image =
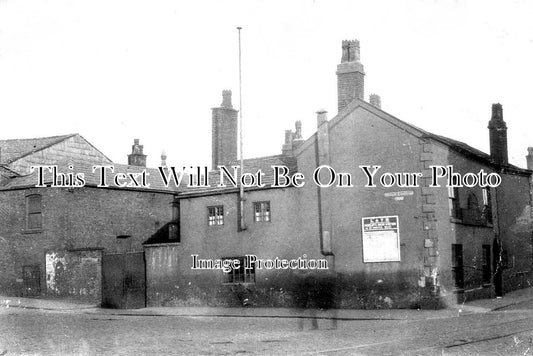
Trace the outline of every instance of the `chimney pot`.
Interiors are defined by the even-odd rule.
[[[533,170],[533,147],[528,147],[528,155],[526,157],[527,165],[527,169],[532,170]]]
[[[134,139],[134,143],[132,146],[132,152],[128,157],[128,165],[139,166],[146,167],[146,155],[143,154],[143,145],[139,144],[140,140],[138,139]]]
[[[232,91],[230,90],[224,90],[222,91],[223,101],[220,107],[229,108],[233,108],[232,103]]]
[[[161,154],[161,167],[166,167],[167,165],[166,161],[167,157],[165,150],[163,150]]]
[[[381,109],[381,99],[379,95],[375,94],[370,94],[369,99],[369,103],[373,106],[378,108]]]
[[[302,127],[302,124],[300,120],[299,120],[295,122],[295,133],[294,138],[297,139],[302,139],[302,135],[301,131]]]
[[[499,121],[503,120],[502,105],[498,103],[496,104],[492,104],[492,115],[491,119],[497,120]]]
[[[342,54],[341,63],[337,65],[338,103],[338,110],[339,112],[349,104],[356,98],[363,100],[364,98],[364,75],[365,75],[363,66],[360,62],[360,48],[359,41],[355,40],[344,40],[342,43]]]

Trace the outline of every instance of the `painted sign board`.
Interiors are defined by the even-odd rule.
[[[380,216],[378,217],[366,217],[362,218],[362,234],[363,256],[363,262],[389,262],[400,261],[400,247],[399,224],[398,216]]]

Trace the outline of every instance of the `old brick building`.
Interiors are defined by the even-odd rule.
[[[369,104],[364,101],[364,70],[359,58],[359,41],[343,41],[341,64],[337,67],[339,112],[329,121],[324,110],[317,112],[317,131],[305,141],[301,136],[301,124],[297,122],[295,131],[287,131],[281,155],[245,160],[244,172],[255,173],[261,168],[264,187],[245,188],[244,210],[240,209],[239,187],[218,187],[218,173],[211,173],[211,188],[185,188],[178,194],[180,229],[180,242],[152,239],[145,243],[147,266],[147,293],[149,305],[184,305],[199,304],[222,305],[290,305],[294,302],[296,273],[292,268],[237,268],[228,273],[214,268],[197,269],[195,259],[244,261],[248,254],[266,260],[325,260],[338,277],[338,287],[335,293],[337,306],[361,308],[406,307],[433,307],[470,298],[488,297],[528,285],[532,264],[531,225],[531,171],[512,166],[507,160],[506,129],[500,104],[493,105],[489,123],[490,155],[457,141],[430,133],[407,123],[382,110],[379,97],[372,94]],[[234,111],[228,92],[224,92],[223,105],[213,110],[213,168],[236,159],[237,136]],[[453,171],[469,178],[483,170],[486,174],[497,173],[502,177],[499,187],[448,187],[442,178],[439,187],[431,187],[432,166],[452,167]],[[352,181],[338,187],[338,180],[331,187],[320,187],[311,180],[319,166],[329,166],[339,173],[351,174]],[[299,173],[306,177],[304,186],[271,187],[274,178],[272,165],[286,166],[292,174]],[[397,181],[390,188],[391,174],[380,183],[378,178],[387,172],[419,173],[416,184],[408,186]],[[368,176],[360,166],[367,166],[370,172],[378,165],[375,187],[367,186]],[[324,169],[317,175],[321,182],[328,181],[331,170]],[[244,213],[245,229],[238,221]],[[312,270],[319,276],[323,270]],[[226,142],[222,149],[217,142]]]
[[[172,219],[173,190],[163,186],[158,179],[151,179],[149,187],[117,187],[112,184],[114,175],[118,173],[138,173],[145,170],[153,176],[157,176],[157,170],[144,167],[146,158],[142,151],[142,145],[136,140],[128,157],[130,165],[115,164],[78,134],[44,138],[0,141],[2,183],[0,187],[0,250],[3,256],[0,263],[0,292],[6,295],[38,296],[43,295],[84,299],[98,303],[102,302],[102,259],[114,253],[142,251],[142,242],[159,230],[167,226]],[[65,186],[53,187],[54,175],[47,169],[43,170],[43,183],[40,187],[38,170],[31,171],[30,166],[52,165],[57,167],[56,184]],[[115,171],[105,170],[109,187],[99,187],[101,176],[92,170],[93,165],[113,166]],[[67,186],[68,175],[83,175],[85,183],[81,186]]]
[[[304,140],[300,122],[296,122],[294,131],[287,129],[281,154],[244,160],[245,181],[250,183],[241,197],[239,186],[230,184],[230,174],[237,163],[237,111],[233,108],[230,91],[224,91],[221,106],[212,109],[212,167],[207,184],[189,187],[162,184],[158,170],[146,168],[146,157],[138,140],[134,141],[127,165],[115,164],[78,134],[38,139],[0,141],[0,253],[0,292],[11,295],[43,295],[80,298],[117,306],[144,306],[145,287],[148,305],[248,305],[293,306],[299,287],[299,269],[306,269],[319,278],[336,278],[335,303],[344,308],[436,307],[470,298],[489,297],[528,285],[533,261],[532,241],[531,176],[533,165],[533,149],[529,149],[527,170],[507,163],[507,129],[501,104],[493,104],[489,125],[490,155],[452,139],[432,134],[382,111],[380,96],[372,95],[364,102],[364,73],[358,41],[343,41],[341,62],[337,67],[338,89],[338,113],[329,120],[325,109],[317,112],[316,133]],[[432,187],[432,176],[445,175],[447,168],[467,179],[460,187],[447,187],[444,176]],[[480,173],[500,175],[502,183],[492,188],[469,183]],[[39,185],[39,171],[29,171],[32,165],[56,165],[59,175],[45,168]],[[291,181],[274,187],[276,165]],[[223,271],[217,263],[232,260],[241,266]],[[115,167],[100,174],[92,169],[94,165]],[[254,256],[262,262],[243,266],[248,256]],[[190,177],[202,183],[203,169]],[[221,165],[228,167],[228,175],[216,170]],[[151,185],[142,184],[144,171]],[[120,284],[126,289],[117,291],[112,287]],[[221,174],[226,184],[220,186]]]

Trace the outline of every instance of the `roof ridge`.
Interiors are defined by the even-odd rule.
[[[23,140],[28,141],[33,140],[50,139],[54,139],[65,138],[63,139],[69,138],[80,134],[78,133],[74,133],[70,134],[62,135],[50,136],[38,137],[28,138],[24,138],[6,139],[0,140],[0,142],[17,141],[21,141]]]

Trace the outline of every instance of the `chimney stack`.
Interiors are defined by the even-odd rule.
[[[282,154],[292,156],[295,150],[304,142],[301,131],[302,127],[302,123],[298,120],[299,121],[295,121],[295,131],[285,130],[285,141],[282,147]]]
[[[285,139],[284,143],[282,147],[282,154],[285,155],[292,155],[292,151],[293,147],[292,146],[292,142],[294,137],[294,133],[290,130],[285,130]]]
[[[381,100],[379,95],[375,94],[370,94],[369,99],[369,103],[373,106],[377,108],[381,109]]]
[[[316,112],[317,116],[317,128],[319,128],[325,123],[328,121],[327,116],[327,111],[324,109],[320,109]]]
[[[532,170],[533,170],[533,147],[528,147],[528,155],[526,156],[527,164],[527,169]]]
[[[505,122],[503,119],[503,114],[502,105],[498,103],[492,105],[492,116],[489,122],[488,126],[489,130],[490,150],[490,154],[491,158],[495,163],[500,164],[508,164],[507,137],[507,127]]]
[[[238,144],[237,139],[238,120],[237,115],[238,111],[233,108],[231,100],[232,90],[223,90],[222,93],[223,100],[221,106],[216,108],[212,108],[212,169],[216,170],[219,165],[226,165],[237,160],[237,148]]]
[[[232,94],[231,90],[224,90],[222,91],[223,101],[220,107],[227,108],[233,108],[231,98]]]
[[[342,40],[342,55],[341,62],[337,67],[338,99],[338,110],[339,112],[349,104],[356,98],[364,100],[364,75],[365,75],[363,66],[360,62],[360,45],[358,40]]]
[[[297,120],[295,123],[295,130],[294,139],[296,140],[300,140],[302,139],[302,135],[301,130],[302,128],[302,124],[300,120]]]
[[[161,167],[165,167],[167,166],[166,159],[167,161],[167,156],[165,150],[163,150],[161,154]]]
[[[139,145],[139,139],[134,139],[134,143],[132,146],[132,152],[128,157],[128,165],[135,166],[146,167],[146,155],[143,154],[143,145]]]

